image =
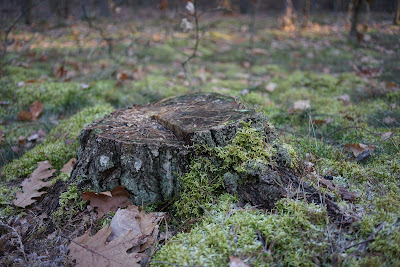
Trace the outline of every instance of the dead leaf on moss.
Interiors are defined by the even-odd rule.
[[[344,187],[340,187],[338,191],[339,194],[341,195],[342,199],[352,201],[356,200],[360,195],[358,193],[352,192],[347,191]]]
[[[356,200],[359,196],[359,194],[355,192],[350,192],[346,189],[343,187],[339,187],[339,188],[334,185],[333,182],[326,179],[322,177],[318,177],[319,181],[319,182],[323,187],[327,188],[332,191],[336,191],[337,190],[338,192],[342,198],[342,199],[352,201]]]
[[[147,241],[147,236],[139,234],[133,231],[129,231],[125,234],[109,242],[106,241],[112,231],[111,227],[106,226],[106,227],[100,230],[93,236],[89,236],[90,230],[88,230],[84,235],[74,239],[69,246],[69,255],[76,260],[76,266],[92,267],[107,266],[141,266],[140,261],[146,256],[143,254],[138,252],[136,248]],[[127,251],[133,249],[132,253],[128,253]]]
[[[390,131],[386,132],[385,132],[381,134],[381,138],[382,140],[386,140],[390,138],[392,136],[392,132]]]
[[[118,209],[111,222],[112,233],[110,235],[108,241],[114,240],[115,239],[129,231],[133,231],[139,234],[143,234],[149,236],[153,236],[154,238],[149,239],[146,243],[150,243],[149,246],[153,244],[151,242],[155,240],[156,234],[154,237],[155,230],[158,235],[158,222],[163,219],[166,213],[151,213],[147,214],[143,211],[139,211],[138,207],[134,205],[130,205],[125,209]]]
[[[19,120],[26,121],[33,120],[31,121],[36,121],[42,112],[43,110],[43,104],[38,100],[31,104],[30,111],[22,110],[22,112],[18,114],[17,115],[19,119]]]
[[[229,267],[249,267],[249,265],[245,263],[244,262],[244,261],[237,257],[232,255],[229,256],[230,261],[229,263]]]
[[[309,100],[301,100],[294,102],[293,110],[294,109],[296,111],[305,111],[311,107],[310,102]]]
[[[370,150],[368,151],[373,152],[375,148],[375,146],[371,145],[367,145],[359,143],[353,144],[347,143],[345,146],[345,148],[349,149],[353,154],[356,158],[357,157],[362,153],[365,151]]]
[[[68,72],[65,66],[65,63],[62,64],[56,63],[53,68],[53,73],[55,78],[60,79],[66,78]]]
[[[29,84],[42,82],[42,80],[37,80],[31,79],[33,80],[22,81],[18,82],[17,85],[18,87],[22,87]]]
[[[60,171],[63,173],[70,173],[72,171],[73,167],[74,166],[76,162],[76,158],[71,158],[63,167]]]
[[[17,140],[18,145],[23,146],[27,143],[26,142],[27,138],[21,135],[21,136],[18,137],[18,142]]]
[[[328,189],[333,191],[337,189],[336,188],[331,181],[328,180],[322,177],[319,177],[319,181],[320,183],[323,187],[328,188]]]
[[[271,93],[274,92],[277,87],[277,85],[278,84],[274,83],[271,82],[267,84],[265,88],[267,91]]]
[[[14,205],[20,207],[24,208],[30,205],[37,200],[33,199],[39,197],[47,192],[43,191],[38,191],[46,187],[51,187],[51,181],[42,181],[51,177],[56,170],[55,169],[51,169],[52,167],[48,160],[42,162],[38,162],[38,166],[36,170],[31,174],[29,178],[26,179],[21,183],[23,192],[18,191],[16,194],[16,198],[13,201]]]
[[[91,192],[84,192],[82,195],[82,199],[85,201],[90,201],[90,205],[93,207],[97,207],[98,218],[101,218],[102,216],[110,211],[115,211],[119,208],[125,207],[133,204],[132,203],[129,198],[130,196],[129,194],[123,186],[116,186],[111,192],[109,191],[99,193]]]
[[[395,118],[388,116],[389,117],[385,117],[382,121],[384,122],[382,123],[388,124],[392,124],[396,122],[397,122],[396,118]]]

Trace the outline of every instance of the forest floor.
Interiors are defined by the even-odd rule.
[[[47,193],[25,208],[15,207],[13,201],[22,181],[30,176],[39,162],[48,160],[55,171],[53,180],[67,181],[69,175],[59,171],[70,159],[77,156],[79,131],[86,125],[118,108],[149,103],[189,92],[216,92],[239,97],[247,105],[267,115],[282,140],[295,148],[305,181],[334,196],[342,211],[355,219],[350,226],[343,227],[330,222],[323,207],[289,199],[279,202],[275,210],[264,212],[249,208],[240,209],[225,196],[216,201],[220,205],[210,205],[207,214],[175,228],[183,232],[165,243],[149,262],[156,265],[216,266],[234,261],[257,266],[271,264],[290,266],[330,265],[341,266],[400,266],[400,26],[392,26],[390,17],[383,14],[373,14],[360,44],[348,42],[348,28],[343,14],[313,14],[313,25],[307,28],[278,29],[276,14],[257,15],[253,34],[251,18],[244,16],[205,15],[200,21],[200,41],[197,54],[189,63],[190,73],[185,73],[181,65],[192,52],[195,42],[194,31],[184,32],[180,27],[182,15],[158,17],[139,15],[133,19],[118,19],[96,20],[93,28],[85,21],[70,20],[53,22],[46,21],[29,27],[17,24],[8,37],[8,50],[0,69],[0,248],[1,266],[37,266],[74,265],[68,255],[68,244],[90,227],[100,229],[113,217],[112,211],[102,219],[96,219],[81,198],[81,190],[71,185],[55,202],[48,197],[59,183],[53,182]],[[340,192],[341,188],[354,194],[346,198]],[[179,225],[176,218],[166,225]],[[168,232],[164,221],[160,231]]]

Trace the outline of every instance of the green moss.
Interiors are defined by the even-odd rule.
[[[52,130],[43,143],[38,145],[31,150],[25,153],[22,157],[11,162],[4,167],[3,175],[7,180],[11,180],[29,176],[37,166],[37,162],[45,160],[49,160],[54,168],[59,169],[71,158],[76,156],[78,145],[78,139],[81,129],[96,119],[100,118],[112,111],[111,107],[107,105],[102,106],[97,106],[85,109],[70,118],[63,121],[55,128]],[[72,145],[68,145],[64,142],[67,140],[72,140]]]
[[[79,190],[75,184],[71,184],[65,192],[61,193],[59,200],[59,205],[60,205],[58,209],[52,213],[52,220],[56,225],[60,226],[64,223],[69,221],[74,216],[85,208],[86,201],[82,201],[81,196],[82,192]]]
[[[303,202],[284,199],[278,202],[275,211],[271,214],[266,214],[258,211],[243,209],[238,209],[232,204],[226,204],[231,202],[219,199],[216,203],[204,206],[208,208],[213,207],[205,218],[188,233],[182,233],[173,238],[154,255],[151,265],[162,266],[169,264],[211,266],[228,266],[230,254],[238,256],[248,264],[259,266],[282,264],[286,266],[312,266],[316,264],[326,264],[331,260],[327,253],[330,248],[330,243],[326,226],[326,211],[319,206]]]
[[[243,123],[243,127],[238,130],[234,139],[226,146],[213,148],[201,146],[196,147],[198,156],[193,159],[188,173],[184,174],[180,179],[180,187],[179,200],[175,202],[178,215],[184,218],[200,217],[203,212],[201,205],[211,202],[219,195],[223,192],[224,182],[227,173],[236,173],[246,175],[251,168],[259,163],[266,164],[274,164],[272,158],[276,152],[272,145],[266,142],[264,135],[265,133],[261,132],[255,128],[251,127],[250,123]]]

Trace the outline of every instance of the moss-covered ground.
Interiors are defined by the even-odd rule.
[[[66,252],[59,249],[47,255],[39,252],[62,245],[60,238],[68,241],[67,235],[77,235],[83,228],[102,223],[94,220],[82,219],[85,208],[81,201],[79,189],[72,183],[60,197],[60,207],[53,217],[41,217],[40,201],[26,209],[14,208],[12,201],[19,184],[35,169],[39,161],[48,160],[57,171],[77,153],[80,130],[86,125],[117,108],[149,103],[164,98],[193,91],[217,92],[240,97],[245,104],[266,114],[287,149],[295,160],[291,163],[307,182],[334,196],[344,213],[354,218],[354,222],[346,227],[331,223],[324,207],[291,198],[283,199],[270,211],[258,210],[254,207],[238,208],[235,196],[209,193],[221,190],[220,168],[241,170],[242,163],[251,158],[270,162],[273,148],[249,128],[241,134],[253,137],[248,148],[239,135],[229,147],[212,152],[223,163],[217,166],[206,159],[194,159],[189,173],[182,177],[183,189],[181,201],[171,206],[171,223],[179,232],[159,247],[150,264],[160,266],[176,265],[191,266],[227,266],[230,256],[235,256],[251,266],[400,266],[400,45],[400,27],[392,26],[388,15],[386,20],[372,14],[369,27],[361,44],[348,43],[344,15],[315,14],[312,28],[283,31],[277,28],[276,15],[264,14],[257,16],[253,43],[250,42],[250,19],[246,16],[225,16],[219,14],[202,17],[200,23],[201,39],[197,55],[190,63],[191,75],[187,78],[181,66],[194,44],[193,32],[185,33],[179,28],[180,20],[139,15],[132,20],[125,17],[96,22],[114,42],[111,58],[107,51],[107,42],[98,42],[100,35],[83,21],[69,21],[64,25],[49,22],[28,27],[18,24],[10,34],[8,52],[1,60],[0,79],[0,221],[12,224],[28,215],[34,214],[36,226],[21,236],[28,255],[38,254],[66,265]],[[324,188],[305,166],[312,166],[317,176],[332,180],[336,187],[357,193],[358,198],[348,202],[337,192]],[[17,114],[39,99],[45,108],[37,121],[19,121]],[[374,148],[369,157],[358,161],[347,144],[363,144]],[[24,144],[18,143],[19,136],[28,137],[42,128],[46,138]],[[3,264],[19,263],[21,253],[17,250],[3,259]],[[39,264],[44,258],[31,256],[31,264]],[[56,173],[59,180],[68,180],[68,175]]]

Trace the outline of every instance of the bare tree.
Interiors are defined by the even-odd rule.
[[[362,0],[352,0],[352,8],[351,23],[351,27],[349,35],[350,40],[354,40],[352,41],[358,40],[359,33],[357,29],[358,24],[359,20],[359,16],[362,4]]]

